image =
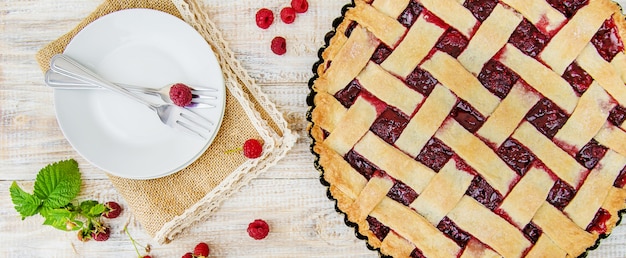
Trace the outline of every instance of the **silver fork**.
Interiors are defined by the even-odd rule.
[[[50,87],[58,89],[99,89],[100,87],[91,84],[52,70],[48,70],[45,75],[45,83]],[[217,92],[217,89],[209,88],[201,88],[193,87],[191,91],[192,93],[192,102],[185,107],[190,108],[216,108],[215,102],[218,100],[218,97],[210,94]],[[138,86],[118,83],[114,83],[130,91],[160,97],[165,103],[173,103],[169,95],[170,88],[175,84],[168,84],[158,89],[147,88]]]
[[[130,98],[146,106],[156,112],[162,122],[166,125],[175,129],[183,131],[203,138],[208,139],[209,135],[214,129],[215,124],[204,117],[189,110],[172,104],[154,104],[115,84],[103,78],[97,74],[70,57],[64,54],[58,54],[52,57],[50,65],[50,69],[61,74],[74,78],[93,85],[108,89],[114,92]]]

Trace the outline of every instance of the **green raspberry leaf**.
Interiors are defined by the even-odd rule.
[[[9,192],[10,190],[10,195],[15,208],[20,214],[22,216],[22,220],[29,216],[32,216],[38,213],[40,208],[42,205],[42,201],[34,195],[26,192],[19,187],[15,181],[14,181],[10,187]]]
[[[68,231],[78,229],[78,225],[72,220],[73,214],[66,209],[50,209],[45,212],[45,218],[44,225],[50,225],[56,228],[61,230]]]
[[[71,159],[70,160],[60,161],[49,165],[40,170],[36,178],[34,186],[34,193],[39,199],[43,200],[43,206],[49,208],[59,208],[66,205],[77,196],[80,190],[81,182],[81,176],[78,168],[78,164],[75,160]]]
[[[102,204],[101,204],[94,200],[88,200],[81,202],[80,205],[81,214],[87,217],[99,217],[102,213],[106,211],[107,207]]]

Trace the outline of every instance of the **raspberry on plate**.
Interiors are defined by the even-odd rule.
[[[259,28],[265,29],[269,28],[272,24],[274,20],[274,15],[272,11],[266,8],[261,8],[263,9],[258,10],[256,14],[256,23]]]
[[[175,105],[182,107],[184,107],[190,104],[192,100],[193,96],[192,95],[191,88],[190,88],[184,84],[181,83],[177,83],[170,88],[169,95],[170,98]]]

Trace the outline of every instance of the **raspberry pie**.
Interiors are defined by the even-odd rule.
[[[309,121],[316,163],[339,209],[371,246],[383,254],[398,257],[552,257],[579,256],[596,245],[599,238],[609,234],[618,222],[626,200],[626,58],[623,41],[626,24],[618,4],[607,0],[355,0],[334,24],[336,29],[327,36],[327,46],[320,51],[321,59],[315,66],[311,87]]]

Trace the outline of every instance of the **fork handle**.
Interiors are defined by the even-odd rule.
[[[107,89],[119,94],[130,98],[154,110],[156,108],[154,104],[113,83],[103,78],[67,55],[63,54],[58,54],[52,57],[50,65],[51,70],[78,80]]]

